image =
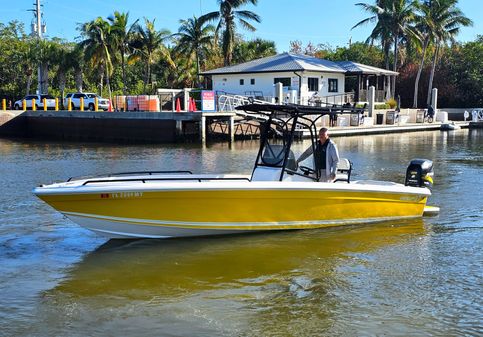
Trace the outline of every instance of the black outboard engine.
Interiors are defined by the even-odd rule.
[[[433,167],[433,163],[431,160],[423,159],[412,159],[407,169],[405,183],[406,186],[419,187],[424,187],[431,188],[433,185],[433,174],[434,176]]]

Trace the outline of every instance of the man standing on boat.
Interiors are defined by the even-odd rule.
[[[329,138],[329,133],[327,128],[321,128],[319,131],[319,139],[316,144],[314,153],[314,147],[313,145],[303,152],[301,156],[297,159],[297,164],[301,162],[313,154],[314,154],[314,159],[315,165],[320,177],[319,182],[331,182],[335,180],[336,176],[337,165],[339,161],[339,156],[336,144]]]

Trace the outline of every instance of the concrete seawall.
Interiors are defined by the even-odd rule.
[[[7,137],[85,141],[116,142],[147,142],[160,143],[173,142],[180,139],[205,137],[206,122],[213,118],[230,120],[234,118],[234,113],[219,114],[195,112],[117,112],[63,111],[0,111],[0,136]],[[204,127],[200,131],[200,125]]]
[[[47,139],[81,141],[139,143],[169,143],[191,139],[205,141],[207,126],[211,121],[226,123],[230,141],[234,139],[235,131],[234,123],[235,113],[167,112],[122,112],[58,111],[0,111],[0,137]],[[407,123],[391,125],[386,125],[384,120],[382,125],[376,125],[349,127],[334,127],[331,132],[333,136],[342,136],[381,133],[390,133],[435,130],[440,129],[441,123],[415,123],[416,115],[416,110],[403,109],[400,114],[407,117]],[[467,127],[468,123],[460,123],[462,127]],[[463,110],[454,113],[462,116]],[[377,111],[378,115],[383,111]],[[345,116],[348,120],[351,116]]]

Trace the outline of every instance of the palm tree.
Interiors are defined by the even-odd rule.
[[[370,13],[371,16],[359,22],[351,28],[351,29],[371,23],[376,23],[376,24],[370,35],[367,39],[365,43],[373,45],[374,41],[379,40],[382,48],[384,52],[384,58],[386,69],[389,69],[389,54],[393,39],[392,40],[389,24],[385,21],[384,10],[386,6],[386,1],[380,0],[373,5],[362,3],[358,3],[355,5],[362,7],[365,11]]]
[[[77,92],[83,92],[83,69],[85,65],[85,60],[83,48],[78,43],[69,54],[69,58],[72,63],[72,67],[74,71],[74,77],[75,87]]]
[[[115,11],[113,15],[109,16],[108,19],[111,24],[112,41],[119,52],[121,57],[122,78],[123,88],[123,95],[126,95],[126,82],[125,61],[125,57],[129,50],[129,45],[136,25],[139,20],[137,20],[132,24],[128,26],[129,17],[129,13],[122,13]]]
[[[433,33],[434,29],[434,25],[431,19],[431,1],[425,1],[422,3],[418,3],[417,6],[419,13],[416,17],[416,25],[415,27],[416,37],[415,41],[418,45],[419,49],[421,49],[421,61],[419,65],[414,87],[413,108],[418,108],[418,99],[419,83],[421,75],[424,65],[425,59],[429,45],[434,39]]]
[[[180,38],[179,39],[175,51],[185,55],[191,61],[194,57],[196,61],[196,75],[197,81],[196,85],[200,86],[200,60],[202,56],[210,53],[210,47],[212,47],[213,33],[215,29],[213,25],[207,25],[195,17],[185,20],[180,20],[181,25],[177,34],[174,35]]]
[[[273,41],[265,40],[258,38],[251,41],[239,41],[236,46],[234,50],[234,61],[237,63],[241,63],[250,61],[256,59],[271,56],[277,53],[275,44]]]
[[[40,67],[41,77],[42,81],[40,84],[39,93],[44,94],[48,94],[49,86],[49,77],[48,79],[49,71],[49,67],[51,63],[55,62],[55,59],[59,45],[53,41],[43,40],[37,40],[36,44],[37,60]]]
[[[59,89],[61,93],[62,102],[63,102],[67,78],[66,76],[68,71],[73,67],[73,59],[71,58],[71,54],[73,47],[73,45],[61,44],[56,52],[55,58],[55,62],[58,66],[57,71],[57,77],[59,85]]]
[[[454,42],[455,36],[459,33],[461,26],[468,26],[472,25],[472,21],[464,15],[460,9],[456,7],[458,0],[428,0],[427,5],[429,9],[430,18],[427,20],[432,23],[428,28],[432,28],[431,35],[434,39],[434,50],[430,77],[427,96],[427,105],[429,105],[431,101],[432,88],[436,65],[437,60],[439,55],[440,47],[448,41]]]
[[[377,22],[376,25],[368,39],[370,41],[378,39],[381,40],[381,44],[387,56],[389,52],[389,46],[392,42],[394,46],[393,55],[393,71],[397,71],[398,63],[398,49],[402,39],[408,34],[409,26],[414,17],[414,12],[415,2],[406,0],[377,0],[375,5],[364,3],[357,3],[356,5],[361,7],[372,15],[356,24],[353,28],[360,26],[369,22]],[[396,78],[393,75],[392,82],[392,96],[395,97],[395,82]]]
[[[133,48],[133,53],[131,56],[131,61],[141,59],[145,61],[146,65],[146,71],[144,83],[144,92],[146,92],[146,87],[149,82],[150,84],[151,76],[151,66],[154,61],[155,55],[159,52],[165,59],[171,60],[169,64],[175,65],[170,58],[168,50],[164,45],[163,42],[172,36],[169,30],[165,29],[158,31],[154,27],[155,19],[151,21],[144,17],[145,24],[144,28],[137,23],[134,28],[135,36],[131,45]]]
[[[33,68],[37,61],[37,53],[36,44],[34,40],[28,39],[25,44],[21,45],[20,53],[22,62],[22,69],[23,73],[27,76],[26,86],[26,90],[25,94],[29,96],[31,88],[33,74],[34,70]]]
[[[219,11],[210,12],[200,17],[199,19],[202,23],[219,20],[215,33],[217,37],[222,29],[222,49],[224,57],[224,62],[225,66],[231,65],[235,39],[236,29],[236,19],[242,27],[250,31],[255,31],[256,29],[249,21],[251,20],[260,23],[261,21],[260,17],[254,12],[245,10],[236,10],[247,3],[257,4],[257,0],[218,0],[219,6],[220,6]]]
[[[110,75],[112,75],[113,69],[111,54],[112,54],[111,47],[111,32],[109,23],[100,17],[92,21],[85,23],[80,27],[81,33],[85,39],[80,44],[84,49],[86,61],[90,62],[95,67],[99,70],[100,84],[100,93],[102,96],[104,73],[106,77],[106,85],[108,88],[110,100],[112,98],[112,94],[110,84]]]

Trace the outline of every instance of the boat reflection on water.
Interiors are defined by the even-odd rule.
[[[312,333],[326,329],[335,333],[333,323],[348,324],[347,312],[354,303],[354,294],[350,284],[369,277],[368,266],[376,255],[424,237],[426,230],[422,220],[407,220],[394,223],[381,223],[370,226],[355,226],[304,231],[291,231],[229,236],[164,240],[111,240],[87,255],[68,272],[65,278],[54,288],[44,293],[44,301],[38,317],[49,324],[50,332],[61,333],[70,330],[56,329],[54,325],[76,322],[88,333],[95,331],[85,323],[94,317],[110,324],[96,327],[101,331],[117,322],[122,327],[124,316],[131,320],[142,319],[145,329],[162,328],[167,332],[176,325],[185,334],[210,335],[229,334],[261,335],[294,331]],[[372,300],[373,293],[360,293],[356,296],[364,302]]]
[[[110,240],[85,256],[83,260],[74,266],[65,279],[50,294],[58,292],[68,293],[74,296],[115,295],[143,299],[148,299],[153,296],[175,297],[191,292],[195,292],[218,287],[241,287],[252,282],[258,285],[281,281],[296,275],[303,275],[307,277],[332,277],[334,280],[324,280],[323,284],[330,285],[337,278],[335,271],[339,263],[354,256],[399,243],[407,238],[424,233],[423,220],[408,220],[395,223],[381,223],[376,225],[302,231],[237,235],[222,237],[190,238],[162,241],[153,239],[139,240]]]

